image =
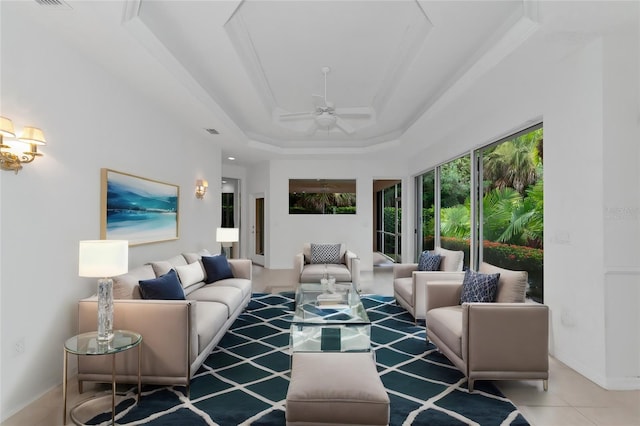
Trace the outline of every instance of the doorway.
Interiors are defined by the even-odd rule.
[[[240,186],[240,180],[233,178],[223,177],[221,181],[221,228],[238,228],[240,233],[242,233],[241,225]],[[233,242],[231,249],[232,257],[236,258],[240,257],[241,249],[241,245],[242,238],[240,238],[238,242]]]
[[[264,227],[265,223],[265,201],[264,194],[252,194],[252,217],[250,245],[251,253],[250,257],[254,263],[263,266],[265,265],[265,231]]]
[[[401,179],[385,179],[383,180],[374,180],[373,185],[374,198],[373,221],[375,225],[374,245],[373,249],[374,253],[374,265],[380,265],[392,263],[399,263],[402,261],[401,244],[402,243],[401,236]]]

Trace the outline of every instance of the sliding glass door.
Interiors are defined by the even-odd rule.
[[[418,212],[417,217],[417,256],[423,250],[429,250],[437,246],[453,250],[464,250],[464,267],[475,269],[483,261],[508,269],[528,271],[529,285],[528,295],[531,299],[543,302],[543,130],[541,124],[522,131],[436,167],[416,178]]]

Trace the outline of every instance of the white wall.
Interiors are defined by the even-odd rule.
[[[130,248],[130,266],[136,266],[153,259],[161,259],[182,251],[191,251],[204,247],[216,250],[215,228],[220,222],[220,185],[212,187],[203,201],[194,197],[195,180],[202,177],[212,182],[220,182],[220,152],[199,129],[192,130],[174,121],[169,114],[136,94],[135,88],[124,85],[62,43],[52,34],[3,8],[2,25],[2,70],[1,83],[2,115],[11,118],[17,126],[32,124],[40,126],[44,131],[49,144],[41,149],[45,156],[25,167],[18,175],[3,171],[0,181],[1,229],[0,259],[1,309],[1,384],[0,419],[4,419],[62,381],[62,343],[77,331],[77,300],[94,293],[96,280],[77,277],[78,240],[99,238],[100,168],[105,167],[179,185],[181,190],[179,208],[180,240]],[[14,353],[15,342],[24,340],[25,350],[23,354]],[[7,40],[21,40],[12,44]]]
[[[634,379],[627,376],[635,370],[636,381],[640,373],[640,267],[640,246],[637,238],[640,234],[640,193],[638,159],[640,140],[640,26],[637,32],[627,37],[612,35],[604,38],[603,67],[604,105],[603,123],[604,205],[604,280],[606,356],[606,379],[609,386],[615,388],[628,388],[632,386]],[[627,53],[634,50],[639,53],[636,57]],[[623,330],[632,330],[628,334]],[[638,14],[640,20],[640,6]]]
[[[640,156],[638,67],[639,55],[637,32],[607,36],[604,40],[593,37],[568,56],[554,55],[553,51],[522,50],[513,54],[497,67],[477,80],[473,88],[435,115],[423,117],[405,136],[404,142],[417,149],[409,168],[412,174],[418,174],[431,167],[543,119],[544,123],[545,229],[545,302],[551,307],[551,350],[555,357],[604,387],[620,389],[640,388],[640,324],[638,312],[640,259],[637,242],[640,238],[638,206],[640,199],[638,169]],[[412,207],[402,220],[414,221]]]
[[[275,269],[285,269],[292,268],[295,254],[301,252],[303,243],[307,242],[324,243],[345,243],[349,249],[357,254],[361,260],[361,270],[373,270],[372,234],[373,224],[373,179],[397,178],[404,175],[405,170],[395,165],[393,160],[381,161],[360,158],[356,159],[313,160],[274,160],[269,163],[269,196],[268,200],[270,240],[267,249],[267,267]],[[356,179],[356,215],[290,215],[288,211],[289,179],[314,179],[313,178]]]

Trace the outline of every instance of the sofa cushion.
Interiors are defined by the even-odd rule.
[[[242,295],[242,290],[234,287],[220,285],[217,283],[212,283],[204,286],[190,293],[189,294],[189,299],[193,299],[199,301],[219,302],[227,306],[227,317],[230,317],[232,313],[236,311],[239,306],[241,306],[243,298]]]
[[[139,286],[139,281],[142,280],[152,279],[156,277],[152,267],[149,265],[144,265],[133,269],[126,273],[115,277],[113,277],[113,295],[114,299],[140,299],[141,297]]]
[[[209,256],[212,254],[206,249],[201,249],[200,251],[196,252],[183,253],[182,255],[185,259],[188,264],[194,263],[195,262],[200,261],[202,256]]]
[[[496,297],[496,302],[501,303],[516,303],[525,302],[526,294],[526,290],[528,283],[528,273],[525,271],[516,271],[500,268],[484,262],[479,266],[479,272],[486,273],[499,273],[500,277],[498,281],[498,285]]]
[[[418,264],[418,271],[438,271],[440,268],[440,264],[443,256],[430,251],[426,250],[421,253]]]
[[[242,297],[245,298],[249,297],[252,293],[252,281],[244,278],[229,278],[227,279],[221,280],[215,283],[215,285],[234,287],[240,289],[242,293]]]
[[[153,261],[148,263],[153,267],[156,277],[160,277],[161,275],[165,275],[169,270],[173,269],[177,266],[183,266],[188,264],[185,259],[181,254],[172,257],[168,259],[160,261]]]
[[[311,283],[319,283],[326,271],[327,275],[335,277],[337,282],[351,282],[351,275],[345,264],[310,264],[305,266],[300,277],[300,282]]]
[[[188,265],[180,266],[176,266],[175,269],[182,285],[185,288],[200,282],[204,281],[204,271],[202,266],[199,261],[197,261]]]
[[[221,303],[214,302],[198,301],[196,305],[196,328],[198,339],[198,353],[201,353],[212,340],[217,333],[219,333],[227,319],[227,306]]]
[[[210,283],[224,279],[229,278],[233,278],[233,274],[230,267],[228,262],[226,256],[222,255],[217,255],[213,256],[203,256],[202,261],[206,275],[206,283]]]
[[[498,281],[500,277],[500,273],[490,274],[486,274],[470,270],[466,270],[463,281],[460,299],[460,303],[485,302],[494,302],[496,296]]]
[[[311,264],[336,264],[340,263],[340,244],[317,244],[311,243]]]
[[[438,247],[434,249],[434,253],[438,254],[442,256],[440,267],[440,270],[445,271],[453,272],[458,271],[462,271],[464,262],[464,251],[454,251]]]
[[[455,306],[451,306],[432,309],[426,312],[426,324],[428,329],[442,340],[444,344],[454,352],[458,357],[462,358],[462,336],[463,316],[461,304]]]
[[[182,300],[185,300],[185,295],[175,270],[170,270],[168,273],[157,278],[139,281],[140,290],[144,299]]]

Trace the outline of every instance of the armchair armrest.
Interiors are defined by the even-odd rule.
[[[392,266],[393,272],[393,279],[400,278],[406,278],[411,277],[413,272],[417,270],[418,264],[416,263],[404,263],[400,264],[395,264]]]
[[[302,274],[305,262],[304,261],[304,257],[303,253],[297,253],[294,257],[294,272],[299,276]]]
[[[532,373],[538,374],[540,379],[548,379],[548,339],[549,313],[548,306],[535,303],[463,303],[462,354],[467,358],[468,372],[504,372],[512,375],[519,372],[528,374],[527,378],[532,378]]]
[[[352,281],[356,288],[359,288],[360,268],[360,260],[354,252],[347,250],[346,249],[345,256],[346,265],[351,275]]]
[[[458,281],[429,281],[426,286],[426,311],[433,309],[442,307],[459,305],[462,286],[462,280]]]
[[[235,278],[242,278],[252,280],[252,263],[250,259],[228,259],[228,262],[231,268],[233,274]]]

